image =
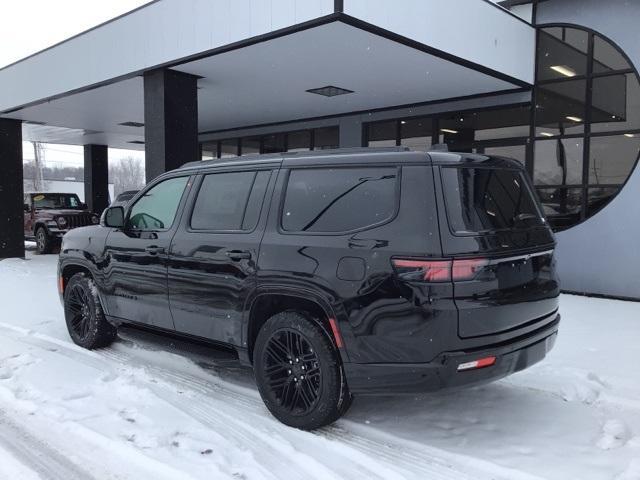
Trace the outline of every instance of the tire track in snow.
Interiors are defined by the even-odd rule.
[[[135,369],[141,369],[147,373],[147,380],[131,375],[161,399],[190,416],[200,423],[228,436],[240,448],[249,446],[255,457],[277,477],[296,475],[292,463],[303,469],[298,478],[326,478],[344,477],[397,479],[420,478],[458,480],[489,478],[493,480],[533,479],[537,477],[496,465],[490,462],[447,452],[382,433],[367,438],[350,430],[372,433],[375,429],[358,425],[347,420],[313,433],[304,432],[283,426],[271,419],[256,391],[231,384],[202,370],[197,375],[155,366],[136,354],[139,349],[143,355],[149,350],[139,347],[124,347],[118,344],[113,348],[92,352],[84,350],[70,343],[16,327],[0,323],[0,328],[11,331],[17,340],[51,351],[52,344],[63,347],[54,352],[90,364],[100,370],[114,370],[113,365],[105,365],[104,359],[119,367],[112,373],[121,374],[123,365],[129,368],[129,374],[135,374]]]
[[[61,453],[54,449],[47,443],[35,437],[11,420],[4,411],[0,410],[0,444],[2,448],[13,455],[19,462],[33,471],[42,479],[51,480],[90,480],[95,478],[85,470],[72,462]]]

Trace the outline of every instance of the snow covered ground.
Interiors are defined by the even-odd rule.
[[[155,341],[134,331],[123,332],[114,347],[90,353],[73,345],[67,335],[55,285],[56,255],[40,256],[29,254],[26,260],[13,259],[0,261],[0,480],[151,479],[351,479],[552,480],[640,480],[640,304],[563,295],[561,302],[563,318],[557,346],[545,361],[528,370],[497,383],[459,392],[388,398],[358,398],[344,420],[312,434],[284,427],[271,417],[260,401],[250,370],[240,367],[230,353]]]

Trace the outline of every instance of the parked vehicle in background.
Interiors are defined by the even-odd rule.
[[[128,190],[130,191],[125,191],[119,194],[116,198],[111,204],[110,206],[124,206],[137,194],[139,190]]]
[[[88,210],[86,205],[80,201],[79,197],[75,194],[64,193],[37,192],[24,194],[24,233],[26,239],[35,240],[38,253],[43,254],[50,253],[59,244],[62,237],[65,233],[74,228],[99,224],[99,217]]]
[[[522,165],[502,157],[442,152],[415,152],[398,149],[358,149],[251,156],[229,161],[194,162],[156,178],[131,205],[107,208],[102,225],[71,232],[64,237],[59,263],[59,285],[69,331],[74,343],[90,349],[109,345],[116,337],[119,324],[134,324],[162,333],[233,346],[242,362],[253,367],[259,391],[270,413],[287,425],[309,430],[335,421],[350,407],[352,395],[408,393],[474,385],[500,378],[539,362],[554,345],[560,319],[554,257],[555,240]]]

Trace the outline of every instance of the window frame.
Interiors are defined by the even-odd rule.
[[[295,166],[281,169],[284,176],[278,205],[277,228],[278,233],[284,235],[311,236],[335,236],[333,237],[348,235],[381,227],[394,221],[399,214],[401,198],[402,170],[402,165],[381,163],[376,165],[366,164],[331,165]],[[319,170],[358,169],[374,169],[377,168],[391,168],[396,170],[396,179],[394,187],[394,209],[390,216],[376,223],[353,229],[340,231],[322,232],[317,232],[286,230],[283,225],[284,208],[290,179],[290,175],[293,170]]]
[[[170,231],[179,223],[185,208],[185,203],[194,181],[194,175],[191,173],[180,172],[173,175],[160,177],[136,194],[132,200],[125,213],[124,224],[123,230],[129,232],[147,232],[165,232]],[[166,228],[160,229],[135,229],[131,228],[130,219],[131,213],[136,204],[151,190],[162,183],[177,178],[186,178],[187,180],[183,191],[177,205],[175,214],[171,225]]]
[[[190,233],[201,234],[250,234],[256,231],[260,224],[267,201],[267,197],[274,180],[274,171],[277,172],[279,168],[271,166],[248,166],[245,168],[229,167],[212,170],[200,171],[198,173],[193,186],[193,194],[185,213],[185,231]],[[204,183],[206,176],[228,173],[233,173],[254,172],[254,178],[246,200],[244,214],[245,216],[249,201],[257,178],[257,174],[262,171],[269,171],[269,176],[260,208],[258,212],[258,220],[253,228],[248,230],[236,229],[200,229],[192,227],[192,219],[198,197]]]

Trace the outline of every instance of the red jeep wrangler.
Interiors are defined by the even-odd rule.
[[[82,203],[76,194],[64,193],[50,193],[28,193],[24,195],[24,227],[25,239],[36,240],[37,252],[41,254],[49,253],[59,244],[62,237],[70,229],[99,223],[99,217],[88,210],[86,205]]]

